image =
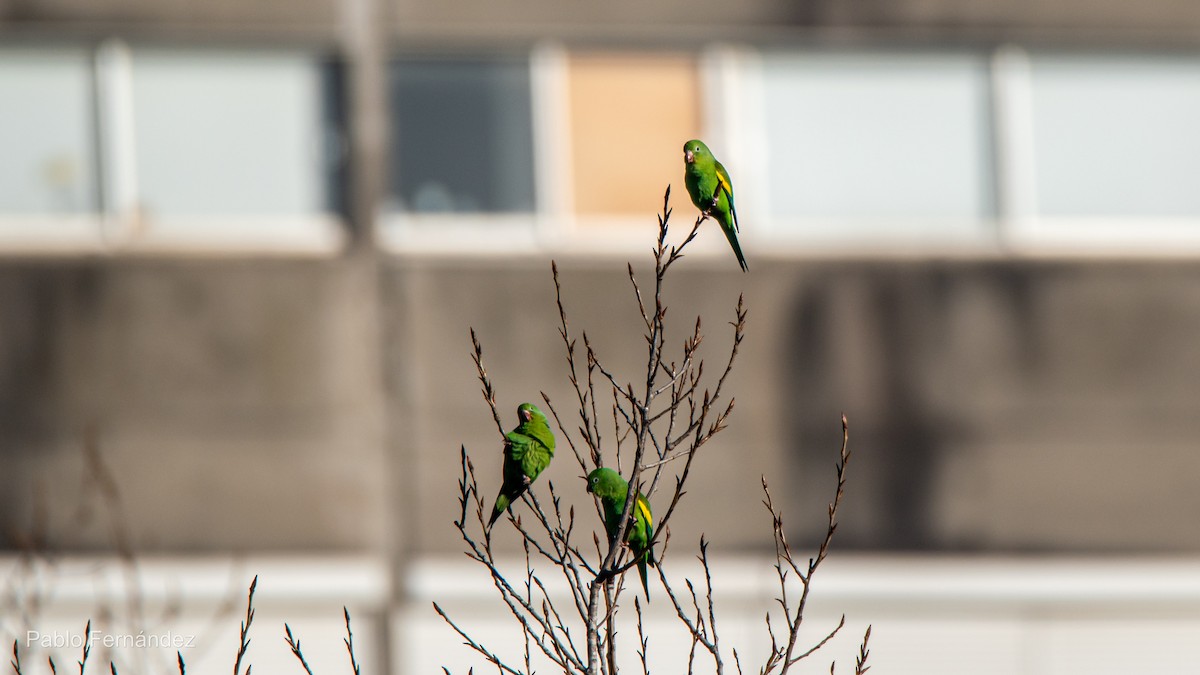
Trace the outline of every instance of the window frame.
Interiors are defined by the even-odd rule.
[[[510,254],[533,250],[545,246],[546,239],[554,239],[555,219],[564,186],[562,171],[555,169],[562,160],[550,139],[561,129],[563,111],[556,110],[556,96],[560,89],[561,50],[558,46],[543,45],[521,52],[529,75],[533,182],[533,210],[529,212],[506,212],[426,213],[387,209],[386,203],[377,204],[375,228],[379,245],[385,252],[399,255],[460,253],[472,255]],[[386,64],[391,64],[398,55],[390,52]],[[503,57],[512,53],[500,52]]]
[[[771,183],[767,176],[767,146],[770,141],[765,127],[767,99],[765,57],[768,51],[795,55],[816,54],[885,55],[894,54],[978,56],[986,66],[990,64],[990,50],[955,46],[910,46],[881,43],[854,47],[807,45],[795,45],[748,51],[739,56],[745,62],[740,68],[746,92],[740,99],[748,102],[738,120],[739,128],[758,128],[752,142],[742,141],[741,145],[752,149],[753,159],[747,164],[757,172],[749,174],[757,188],[753,209],[759,241],[769,245],[770,254],[791,257],[796,255],[835,256],[948,255],[987,256],[996,250],[1005,210],[996,183],[999,177],[995,131],[997,122],[990,72],[985,72],[983,86],[990,96],[981,108],[988,117],[980,122],[981,130],[990,142],[989,152],[980,158],[984,181],[990,179],[994,213],[968,217],[811,215],[779,215],[771,213]]]
[[[824,49],[810,44],[775,45],[711,43],[696,51],[705,138],[719,148],[739,187],[739,211],[749,225],[740,235],[751,255],[781,258],[812,256],[1002,256],[1192,257],[1200,253],[1200,216],[1057,216],[1038,213],[1031,52],[1025,45],[916,47],[875,44],[834,49],[875,52],[899,49],[918,52],[978,53],[986,60],[990,99],[983,125],[992,136],[991,157],[985,157],[993,182],[995,216],[964,221],[963,237],[947,236],[940,226],[933,237],[918,233],[931,219],[879,218],[896,236],[881,236],[870,220],[832,217],[790,218],[770,215],[766,159],[770,140],[762,124],[765,103],[763,59],[768,49],[803,51]],[[68,41],[8,45],[17,49],[80,49],[91,57],[88,96],[94,107],[95,189],[101,196],[93,212],[65,214],[0,213],[0,255],[144,254],[261,255],[333,256],[350,243],[346,215],[333,212],[293,215],[156,216],[163,228],[138,227],[136,171],[133,155],[131,56],[139,47],[114,38],[94,46]],[[564,141],[570,132],[568,46],[549,40],[520,51],[529,69],[534,208],[530,213],[423,214],[386,211],[384,203],[375,204],[371,223],[377,248],[395,255],[504,255],[550,251],[589,256],[624,256],[643,251],[661,202],[647,204],[645,216],[578,215],[573,210],[571,150]],[[695,215],[680,180],[671,177],[676,228],[690,226]],[[723,239],[704,228],[694,247],[698,259],[718,258],[725,252]],[[1047,51],[1109,58],[1123,51],[1065,48]],[[322,55],[322,47],[280,47],[282,51]],[[860,232],[869,229],[871,243],[846,233]],[[235,44],[223,49],[261,49]],[[1159,48],[1150,53],[1180,53]],[[1200,49],[1183,52],[1200,57]]]
[[[646,250],[647,233],[656,232],[656,215],[662,207],[661,200],[647,205],[645,216],[577,214],[574,209],[571,151],[566,140],[570,137],[569,72],[569,47],[558,41],[543,41],[527,51],[530,74],[535,210],[529,214],[500,214],[492,213],[448,214],[380,213],[378,227],[380,245],[386,252],[397,255],[463,255],[516,254],[551,251],[568,255],[623,257]],[[727,59],[739,50],[711,46],[701,50],[687,50],[696,53],[706,138],[724,137],[725,124],[713,125],[707,108],[725,98],[718,93],[721,87],[730,86]],[[682,186],[682,162],[679,178],[671,177],[671,206],[676,209],[676,228],[681,228],[681,215],[689,228],[693,220],[692,207]],[[727,245],[719,235],[699,238],[692,246],[696,258],[718,258]]]
[[[1004,137],[1002,145],[1007,159],[1001,165],[1006,195],[1004,201],[1007,217],[1002,220],[1001,241],[1010,252],[1027,256],[1099,257],[1193,257],[1200,252],[1200,217],[1139,215],[1060,216],[1041,213],[1037,203],[1037,171],[1035,157],[1033,66],[1029,47],[1009,44],[1003,46],[995,52],[994,65],[998,87],[998,128]],[[1098,52],[1093,49],[1061,49],[1045,51],[1076,56],[1096,54],[1106,58],[1124,53],[1121,49]],[[1149,53],[1170,54],[1167,49]],[[1195,55],[1200,59],[1200,51],[1189,51]]]
[[[344,251],[348,241],[347,224],[343,215],[332,211],[304,214],[232,214],[155,216],[156,227],[146,228],[139,223],[135,130],[133,124],[133,55],[139,47],[117,37],[92,45],[64,41],[50,44],[50,49],[82,49],[90,58],[88,98],[94,120],[90,141],[96,155],[96,189],[100,199],[91,212],[77,215],[0,213],[0,255],[31,256],[96,255],[251,255],[329,257]],[[265,50],[291,54],[311,54],[319,62],[320,49],[221,45],[222,53]]]

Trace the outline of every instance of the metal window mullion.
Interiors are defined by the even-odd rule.
[[[1033,232],[1037,217],[1037,193],[1034,133],[1032,80],[1030,58],[1025,48],[1007,44],[994,51],[991,64],[992,72],[996,148],[997,226],[997,241],[1002,248],[1010,249],[1022,243]]]
[[[535,47],[530,54],[530,75],[532,140],[533,144],[536,236],[543,245],[561,241],[571,229],[573,195],[572,180],[568,66],[566,50],[560,43],[544,43]]]
[[[704,135],[710,143],[716,143],[731,173],[737,177],[738,185],[748,186],[737,191],[739,219],[745,214],[757,215],[752,227],[741,236],[744,242],[747,238],[752,242],[762,236],[769,236],[771,225],[768,210],[770,181],[766,180],[769,131],[765,127],[763,84],[763,58],[760,52],[745,47],[719,46],[705,51],[700,63],[703,109],[705,113]],[[681,174],[678,183],[680,197],[684,197]]]
[[[138,194],[132,73],[132,54],[128,44],[118,39],[110,39],[100,44],[95,52],[97,158],[102,240],[110,244],[119,243],[129,238],[134,232],[138,210]]]

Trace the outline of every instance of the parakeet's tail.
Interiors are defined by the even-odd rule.
[[[647,601],[648,603],[650,600],[648,586],[648,573],[647,568],[648,556],[644,556],[639,559],[637,566]]]
[[[490,519],[488,523],[487,528],[489,531],[497,520],[501,517],[508,508],[511,502],[510,498],[502,491],[498,496]]]
[[[735,227],[731,225],[727,227],[722,223],[722,229],[737,258],[740,266],[743,272],[748,272],[748,265],[746,261],[737,238],[737,233]]]
[[[528,487],[525,483],[521,483],[514,490],[511,485],[506,484],[502,485],[500,492],[496,500],[492,514],[487,527],[489,531],[494,523],[509,509],[512,503],[519,499]]]

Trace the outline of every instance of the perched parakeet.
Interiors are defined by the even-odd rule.
[[[555,448],[555,439],[544,414],[532,403],[522,403],[517,410],[519,425],[506,435],[503,450],[502,485],[488,524],[488,530],[509,507],[511,503],[521,496],[552,460]]]
[[[739,229],[731,180],[725,167],[714,157],[709,149],[702,141],[694,139],[684,144],[685,174],[685,185],[693,203],[700,211],[717,221],[731,246],[743,271],[748,271],[748,267],[737,237]]]
[[[591,472],[587,478],[588,484],[587,490],[600,498],[603,506],[606,529],[610,538],[616,535],[621,527],[620,518],[628,495],[629,485],[615,470],[602,467]],[[647,565],[655,565],[651,542],[653,535],[653,518],[649,503],[639,491],[631,509],[632,522],[629,528],[626,541],[637,562],[637,566],[646,597],[649,602]]]

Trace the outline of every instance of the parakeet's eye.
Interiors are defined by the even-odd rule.
[[[593,477],[591,482],[594,484],[597,484],[598,482],[598,477]]]

